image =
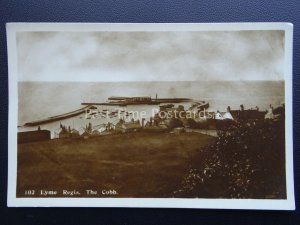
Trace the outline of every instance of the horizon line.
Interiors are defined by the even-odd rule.
[[[274,82],[285,81],[285,79],[273,80],[234,80],[230,79],[232,80],[176,80],[169,81],[167,80],[163,80],[145,81],[121,81],[123,80],[117,81],[93,81],[81,80],[83,81],[75,80],[69,80],[71,81],[66,80],[60,81],[61,80],[54,81],[48,80],[42,81],[24,80],[20,80],[16,82],[50,82],[67,82],[86,83],[92,82],[95,83],[120,83],[118,82],[127,83],[139,83],[162,82],[247,82],[251,81],[256,82],[263,82],[270,81]]]

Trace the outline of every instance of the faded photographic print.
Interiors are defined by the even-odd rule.
[[[120,24],[28,24],[11,24],[8,35],[10,89],[10,148],[9,171],[11,180],[8,191],[12,206],[70,206],[149,207],[216,208],[294,209],[292,158],[292,143],[291,54],[292,26],[288,24],[271,24],[264,24]]]

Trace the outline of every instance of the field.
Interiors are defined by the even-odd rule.
[[[41,142],[37,142],[18,145],[18,158],[17,197],[28,197],[28,191],[34,190],[34,195],[29,197],[41,197],[41,191],[57,191],[57,195],[49,197],[70,197],[71,191],[77,191],[81,194],[72,196],[73,197],[172,197],[174,192],[180,185],[184,176],[189,170],[189,163],[195,156],[199,155],[202,147],[208,145],[215,143],[215,138],[205,135],[197,133],[184,133],[180,134],[162,133],[149,133],[142,132],[96,137],[88,139],[59,139]],[[86,190],[97,190],[97,195],[87,195]],[[66,195],[63,195],[63,189],[68,191]]]

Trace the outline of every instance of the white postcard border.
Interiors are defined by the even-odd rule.
[[[149,24],[141,23],[57,23],[7,23],[7,30],[8,60],[9,84],[9,109],[8,132],[8,177],[7,206],[12,207],[138,207],[161,208],[198,208],[221,209],[250,209],[295,210],[294,190],[293,157],[293,116],[292,93],[292,60],[293,38],[293,25],[289,23],[219,23],[212,24],[210,23],[201,24],[193,23],[151,23]],[[285,30],[285,88],[286,122],[286,176],[287,196],[287,200],[267,200],[245,199],[200,199],[164,198],[16,198],[17,173],[17,141],[18,83],[17,52],[16,41],[16,33],[27,31],[54,31],[77,32],[106,31],[237,31],[240,30]]]

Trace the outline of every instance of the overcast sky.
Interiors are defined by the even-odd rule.
[[[22,32],[17,34],[18,67],[19,81],[144,81],[179,81],[208,80],[284,80],[284,31],[246,31],[208,32],[200,31],[188,32],[95,32],[91,33],[83,32]]]

